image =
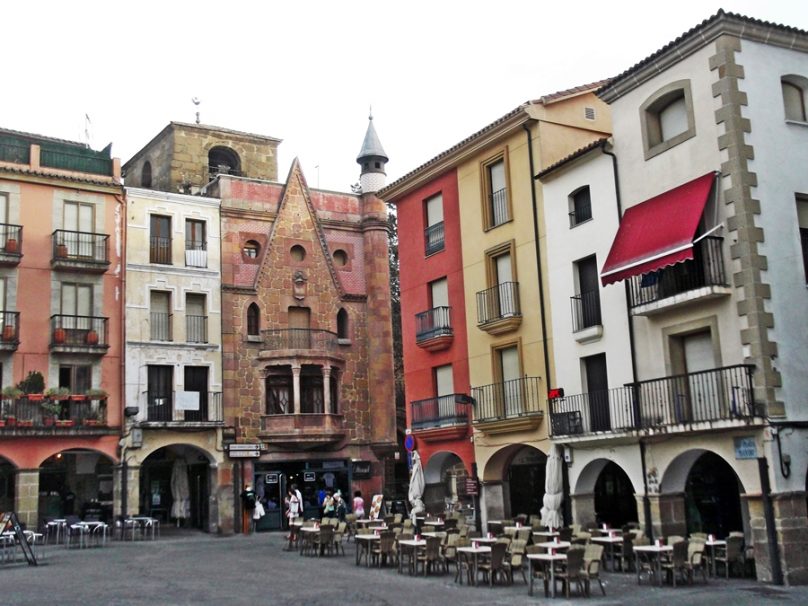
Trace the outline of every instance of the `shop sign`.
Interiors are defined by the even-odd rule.
[[[229,451],[229,456],[232,458],[260,458],[260,451],[256,449],[254,450],[243,450]]]
[[[465,486],[467,495],[474,496],[479,495],[479,489],[478,482],[476,478],[467,477],[465,481]]]
[[[315,482],[316,480],[316,473],[314,472],[304,472],[303,475],[304,482]]]
[[[371,468],[372,466],[371,461],[358,460],[360,461],[352,461],[352,474],[354,479],[369,479],[371,476]]]
[[[325,461],[321,464],[323,469],[343,469],[345,466],[344,461]]]
[[[279,482],[279,474],[277,473],[269,473],[265,475],[265,484],[278,484]]]
[[[175,409],[178,410],[199,411],[200,407],[200,396],[199,392],[189,391],[177,391],[175,394]]]
[[[756,459],[758,455],[754,436],[747,436],[743,437],[734,437],[735,457],[737,460],[752,459]]]

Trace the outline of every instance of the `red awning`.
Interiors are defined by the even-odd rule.
[[[693,240],[717,174],[712,172],[643,202],[626,210],[601,273],[601,281],[604,286],[634,276],[646,273],[693,258]]]

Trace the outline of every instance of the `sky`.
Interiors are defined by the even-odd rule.
[[[310,186],[346,192],[359,179],[357,162],[371,106],[375,127],[388,156],[387,183],[392,182],[528,100],[619,74],[721,9],[808,30],[808,3],[804,0],[676,0],[672,2],[499,0],[491,4],[471,0],[391,1],[316,0],[274,1],[142,0],[138,2],[29,0],[4,5],[2,41],[7,54],[0,77],[0,127],[86,142],[97,150],[113,142],[113,155],[125,162],[171,121],[193,122],[199,109],[202,123],[279,138],[279,180],[284,181],[293,158],[298,157]]]

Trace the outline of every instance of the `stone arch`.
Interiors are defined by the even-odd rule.
[[[38,488],[39,496],[38,511],[40,520],[51,518],[62,518],[72,515],[83,517],[96,517],[107,522],[111,521],[112,511],[115,460],[103,451],[91,448],[71,448],[54,453],[42,460],[39,466],[39,477]]]
[[[681,493],[685,491],[688,477],[693,466],[700,457],[706,453],[710,453],[722,459],[738,478],[734,470],[732,463],[724,456],[720,453],[706,449],[693,449],[679,454],[665,468],[660,486],[660,492],[667,493]],[[745,490],[742,483],[738,477],[739,486],[741,491]]]
[[[336,317],[337,331],[337,335],[339,339],[349,339],[349,319],[348,312],[344,308],[340,308],[338,312]]]
[[[589,461],[579,475],[575,487],[575,494],[593,493],[599,476],[608,463],[615,463],[628,477],[635,493],[642,493],[643,486],[638,486],[624,468],[617,463],[608,459],[603,458],[600,458]]]
[[[458,488],[470,474],[462,459],[457,453],[449,451],[439,451],[430,456],[424,467],[425,487],[424,501],[428,511],[443,512],[448,504],[456,504],[460,498]]]
[[[257,303],[253,302],[248,305],[246,316],[247,336],[260,336],[260,309]]]
[[[509,518],[519,514],[536,515],[540,513],[544,491],[544,477],[546,465],[546,454],[533,446],[522,444],[513,444],[504,447],[495,453],[485,464],[483,474],[487,519]]]
[[[210,148],[208,152],[208,169],[210,178],[213,179],[216,174],[222,174],[241,175],[241,160],[237,151],[229,147],[221,145],[217,145]]]
[[[13,461],[3,456],[0,456],[0,511],[10,511],[15,509],[16,481],[16,474],[18,467]]]

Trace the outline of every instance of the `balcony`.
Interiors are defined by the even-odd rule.
[[[203,315],[186,315],[186,342],[191,343],[198,343],[203,344],[208,342],[208,333],[207,329],[208,321],[208,317]]]
[[[333,445],[344,440],[347,436],[343,415],[339,414],[319,413],[303,413],[301,414],[277,414],[263,416],[259,437],[272,445],[286,449],[302,451]]]
[[[445,236],[444,223],[440,222],[426,228],[424,233],[425,243],[425,256],[429,256],[444,249],[445,243]]]
[[[150,312],[150,341],[173,341],[173,314],[162,312]]]
[[[20,312],[2,311],[0,314],[0,351],[15,351],[19,344],[19,320]]]
[[[0,139],[0,162],[6,162],[31,166],[33,164],[36,168],[50,168],[73,172],[77,172],[107,176],[116,176],[114,163],[110,156],[109,148],[101,151],[96,151],[82,146],[63,144],[53,141],[43,141],[37,139],[37,143],[32,144],[28,138],[11,135],[2,135]],[[32,155],[36,161],[32,163]],[[37,151],[32,153],[32,148]]]
[[[424,312],[419,313],[415,315],[416,325],[416,344],[423,349],[430,351],[438,351],[446,349],[450,346],[453,340],[453,332],[451,324],[451,307],[436,307]]]
[[[207,249],[206,242],[187,241],[185,251],[185,267],[207,268]]]
[[[119,428],[110,428],[107,424],[107,409],[106,400],[92,400],[82,395],[67,396],[59,401],[49,400],[38,393],[14,399],[3,399],[0,417],[0,435],[7,437],[18,435],[30,437],[36,436],[71,435],[105,435],[119,432]]]
[[[507,188],[502,188],[492,193],[488,194],[489,211],[489,229],[498,226],[511,220],[510,209],[508,202]]]
[[[418,432],[420,438],[426,441],[441,441],[464,438],[469,433],[471,413],[471,398],[464,394],[451,394],[443,396],[411,402],[412,426],[413,431]]]
[[[590,342],[599,339],[602,335],[602,327],[601,310],[599,293],[596,289],[595,291],[587,292],[576,295],[571,298],[572,325],[575,339],[580,343]]]
[[[731,295],[731,289],[727,283],[724,268],[722,253],[722,237],[709,236],[694,244],[694,258],[641,276],[635,276],[629,279],[629,298],[632,315],[650,316],[677,307],[714,298]]]
[[[204,427],[212,425],[219,425],[223,422],[222,403],[222,392],[190,391],[153,392],[147,391],[142,394],[145,401],[146,417],[138,422],[143,427]]]
[[[486,290],[476,293],[477,304],[478,328],[494,335],[502,334],[517,329],[521,323],[522,317],[520,308],[519,287],[519,282],[505,282]]]
[[[715,369],[643,381],[608,390],[580,394],[550,401],[551,421],[551,435],[556,438],[585,436],[597,434],[612,434],[668,432],[687,431],[733,425],[737,421],[748,422],[759,414],[754,405],[752,379],[753,365],[736,365]]]
[[[108,245],[109,235],[103,234],[63,230],[55,230],[52,235],[52,254],[51,265],[54,270],[77,271],[89,273],[104,273],[110,264],[108,256]]]
[[[540,384],[540,377],[524,377],[518,379],[472,388],[472,395],[476,403],[473,423],[486,433],[493,434],[536,429],[539,425],[543,416],[541,406],[544,396]]]
[[[0,266],[11,267],[18,265],[22,256],[22,226],[9,224],[0,223]]]
[[[150,263],[158,264],[171,265],[172,263],[172,238],[152,236],[150,238]]]
[[[109,347],[108,338],[108,318],[104,317],[65,315],[52,315],[51,320],[51,335],[50,350],[54,353],[84,353],[98,355],[103,355]]]

